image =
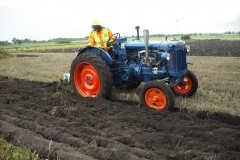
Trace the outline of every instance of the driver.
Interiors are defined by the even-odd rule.
[[[109,40],[110,37],[113,35],[111,30],[107,28],[102,26],[100,22],[94,19],[92,23],[92,29],[93,29],[89,36],[88,41],[88,46],[92,46],[100,48],[102,48],[106,51],[111,54],[113,54],[115,60],[116,59],[118,58],[117,52],[113,49],[112,43],[116,40],[113,37]],[[109,41],[108,44],[107,43],[108,39]]]

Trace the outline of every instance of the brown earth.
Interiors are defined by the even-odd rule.
[[[219,113],[211,114],[204,112],[192,114],[186,111],[160,112],[146,107],[140,107],[136,104],[129,102],[115,102],[102,99],[84,99],[80,98],[71,92],[69,88],[71,88],[67,82],[60,82],[46,83],[21,80],[0,76],[0,134],[4,135],[9,142],[15,145],[26,146],[37,153],[43,158],[67,160],[84,159],[107,159],[111,160],[146,159],[156,160],[163,159],[175,160],[188,159],[193,159],[197,160],[204,159],[235,160],[240,159],[240,117],[236,117],[226,114]]]
[[[235,57],[239,57],[240,55],[240,40],[225,40],[215,39],[212,39],[208,40],[198,40],[189,42],[185,42],[190,46],[190,55],[193,56],[221,56],[228,57],[226,56]]]

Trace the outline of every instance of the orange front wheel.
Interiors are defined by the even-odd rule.
[[[186,94],[190,92],[192,88],[192,81],[190,77],[186,76],[185,76],[183,77],[182,78],[182,82],[179,83],[174,86],[173,89],[180,94]]]
[[[148,106],[155,109],[159,110],[163,110],[167,105],[167,98],[164,92],[161,90],[157,88],[152,88],[148,89],[145,93],[145,101],[147,105]]]
[[[154,109],[162,111],[163,110],[173,110],[174,104],[174,96],[172,92],[169,87],[165,84],[159,81],[152,81],[147,83],[143,86],[143,87],[140,94],[140,102],[142,106],[146,106]]]
[[[188,70],[187,74],[184,76],[183,76],[181,81],[177,84],[171,88],[174,94],[180,96],[186,97],[190,97],[195,94],[195,93],[197,90],[198,86],[198,82],[197,78],[193,72],[189,70]]]

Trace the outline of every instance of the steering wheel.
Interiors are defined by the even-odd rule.
[[[113,40],[112,43],[115,43],[116,39],[119,38],[120,38],[120,33],[116,33],[114,34],[110,37],[109,38],[107,41],[107,45],[109,43],[112,38],[114,38],[114,42]]]

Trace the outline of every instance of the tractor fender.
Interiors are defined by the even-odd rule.
[[[105,61],[107,65],[110,65],[112,63],[112,59],[108,53],[109,52],[107,52],[104,50],[100,48],[94,47],[87,47],[80,49],[77,54],[77,56],[83,53],[95,54],[99,56]]]

